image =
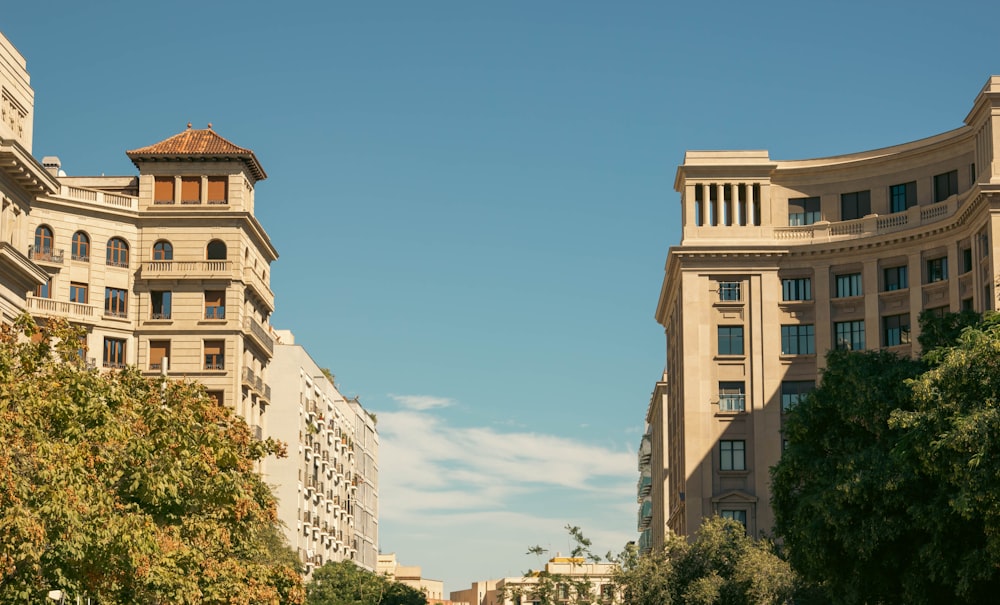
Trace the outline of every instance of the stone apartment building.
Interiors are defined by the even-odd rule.
[[[905,355],[917,355],[918,315],[923,311],[993,310],[997,305],[995,281],[1000,271],[1000,77],[993,75],[975,98],[962,126],[939,135],[878,150],[817,159],[773,161],[766,151],[687,151],[675,177],[684,232],[680,244],[670,248],[655,317],[665,330],[667,355],[665,372],[655,386],[646,415],[647,431],[640,444],[639,517],[640,545],[659,546],[668,531],[690,535],[703,517],[716,514],[741,521],[755,535],[771,530],[774,520],[770,502],[769,470],[781,456],[783,413],[814,387],[824,364],[824,352],[834,347],[856,350],[883,348]]]
[[[258,440],[272,435],[289,443],[292,465],[283,472],[285,461],[266,475],[279,492],[279,515],[300,520],[291,526],[304,533],[304,504],[311,501],[308,541],[291,541],[308,565],[331,559],[352,558],[369,569],[375,569],[377,552],[377,436],[373,418],[356,402],[328,396],[330,417],[318,421],[318,411],[304,408],[298,367],[279,377],[270,370],[276,353],[276,334],[269,324],[276,300],[270,287],[271,265],[278,253],[254,213],[256,186],[268,176],[254,153],[227,140],[213,129],[188,126],[167,139],[126,152],[139,174],[126,176],[67,176],[58,157],[45,157],[40,163],[32,156],[34,96],[24,56],[0,33],[0,284],[0,321],[8,322],[26,310],[40,323],[59,317],[86,329],[81,351],[89,366],[103,372],[134,365],[146,374],[200,382],[218,403],[230,407],[251,426]],[[330,486],[321,494],[313,487],[321,472]],[[272,392],[272,384],[290,388],[280,402]],[[312,513],[325,507],[326,522],[312,523]],[[324,455],[338,460],[335,474],[330,464],[315,465]],[[284,430],[309,425],[313,430]]]

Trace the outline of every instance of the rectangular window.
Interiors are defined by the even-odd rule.
[[[228,203],[227,188],[228,177],[208,177],[207,182],[207,203],[210,204],[224,205]]]
[[[720,470],[727,471],[737,471],[746,470],[745,457],[745,440],[722,440],[720,443]]]
[[[105,295],[105,307],[104,312],[105,316],[123,318],[127,317],[127,291],[123,289],[113,288],[107,287]]]
[[[889,196],[890,198],[890,212],[894,213],[906,211],[910,207],[916,205],[916,182],[912,181],[907,183],[890,186]]]
[[[908,268],[905,264],[901,266],[891,267],[883,269],[883,291],[894,291],[908,288]]]
[[[726,509],[720,511],[720,515],[723,519],[727,519],[735,521],[742,524],[745,529],[747,525],[747,514],[746,510],[724,510]]]
[[[43,283],[36,286],[35,289],[34,295],[39,298],[44,298],[49,299],[52,295],[52,281],[50,277]]]
[[[70,301],[73,302],[83,304],[87,304],[89,299],[88,294],[88,285],[83,283],[71,282],[70,287]]]
[[[864,320],[855,320],[857,321],[835,322],[834,324],[835,342],[836,348],[854,351],[860,351],[865,349],[865,329]]]
[[[742,300],[741,295],[741,282],[721,282],[719,285],[719,301],[738,301]]]
[[[910,334],[910,318],[909,314],[896,315],[883,317],[883,346],[890,347],[911,343]]]
[[[781,399],[782,411],[787,411],[798,404],[811,392],[815,389],[815,381],[783,381],[781,385]]]
[[[224,350],[225,342],[221,340],[204,341],[204,352],[205,362],[204,369],[209,370],[221,370],[225,369],[224,356]]]
[[[957,169],[946,173],[934,176],[934,199],[935,203],[943,201],[952,195],[958,193]]]
[[[835,297],[840,298],[858,296],[862,295],[862,277],[861,273],[852,273],[850,274],[837,275],[835,278]]]
[[[841,220],[849,220],[858,219],[871,213],[870,202],[870,190],[854,192],[841,195]]]
[[[811,278],[791,278],[782,280],[782,300],[787,301],[803,301],[812,300],[811,291]]]
[[[225,319],[225,290],[220,291],[205,291],[205,319]]]
[[[104,337],[103,363],[103,367],[120,369],[125,367],[126,361],[126,341],[123,339]]]
[[[965,248],[961,250],[962,268],[961,274],[967,273],[972,270],[973,266],[973,257],[971,248]]]
[[[170,340],[160,340],[158,341],[149,341],[150,350],[149,355],[149,370],[166,370],[165,364],[169,363],[170,351]]]
[[[820,209],[820,197],[808,197],[806,198],[794,198],[788,200],[789,214],[789,225],[793,226],[810,225],[821,220]]]
[[[222,406],[224,402],[224,391],[207,391],[206,394],[209,399],[213,401],[216,406]]]
[[[151,299],[151,319],[171,319],[172,293],[169,291],[151,291],[150,295]]]
[[[175,179],[172,175],[168,177],[155,177],[154,182],[154,204],[171,204],[175,203]]]
[[[201,177],[181,177],[181,204],[201,204]]]
[[[718,355],[744,355],[744,330],[743,326],[718,326]]]
[[[814,325],[810,324],[802,324],[798,325],[781,325],[781,355],[810,355],[815,354],[815,338]]]
[[[745,411],[745,383],[741,381],[737,382],[719,382],[719,412],[741,412]]]
[[[939,257],[941,258],[930,259],[926,261],[926,270],[925,283],[932,283],[947,280],[948,278],[947,265],[947,257]]]

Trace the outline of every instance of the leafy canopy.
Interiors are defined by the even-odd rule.
[[[85,370],[77,353],[80,333],[57,320],[38,330],[26,315],[0,330],[0,602],[41,602],[49,590],[59,589],[74,599],[78,596],[94,598],[103,604],[302,603],[302,582],[278,533],[274,498],[253,467],[265,456],[283,453],[283,446],[271,440],[255,441],[245,422],[211,400],[200,385],[142,376],[134,367],[113,374]]]

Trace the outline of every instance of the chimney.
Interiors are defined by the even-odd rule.
[[[45,156],[42,160],[43,167],[53,176],[56,177],[60,176],[61,160],[56,156]]]

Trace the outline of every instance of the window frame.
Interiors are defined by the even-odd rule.
[[[720,281],[718,284],[718,294],[720,302],[742,302],[742,281]]]
[[[152,253],[151,259],[154,261],[173,261],[173,248],[171,242],[167,240],[159,240],[154,243],[151,253]]]
[[[218,371],[225,370],[225,340],[212,339],[203,341],[203,353],[204,363],[203,368],[206,370]],[[217,348],[218,352],[214,352]]]
[[[747,471],[746,458],[746,440],[719,440],[719,471]]]
[[[744,325],[719,325],[717,328],[717,354],[720,356],[745,356]],[[738,352],[734,352],[736,348],[735,344],[738,344]]]
[[[782,302],[803,301],[812,301],[811,282],[812,277],[794,277],[790,278],[782,278]]]
[[[78,230],[73,235],[71,242],[71,259],[75,261],[86,262],[90,261],[91,240],[88,234],[82,230]]]
[[[889,203],[890,205],[889,212],[892,213],[904,212],[911,207],[916,205],[916,180],[889,186]]]
[[[834,345],[837,350],[860,351],[865,350],[865,320],[851,320],[834,322],[833,328],[834,336]]]
[[[908,289],[908,265],[904,264],[883,268],[883,285],[882,292],[896,291]]]
[[[870,190],[864,190],[841,194],[841,220],[843,221],[860,219],[867,215],[871,214],[871,199]]]
[[[106,260],[106,265],[109,266],[123,268],[128,268],[130,261],[130,253],[129,244],[121,237],[116,236],[109,239],[107,243]]]
[[[150,319],[157,320],[168,320],[172,318],[172,291],[168,290],[150,290]],[[156,300],[159,296],[159,301]]]
[[[127,340],[122,338],[117,338],[105,336],[103,343],[102,366],[106,368],[119,369],[126,367],[127,363]]]
[[[781,382],[780,395],[781,408],[783,413],[787,412],[800,403],[808,395],[815,390],[816,385],[814,380],[785,380]]]
[[[948,267],[947,256],[943,256],[926,259],[925,266],[926,271],[925,282],[927,284],[940,282],[948,280]]]
[[[105,294],[104,316],[123,319],[128,317],[128,290],[121,288],[105,287]]]
[[[783,324],[781,327],[781,355],[785,356],[810,355],[815,355],[815,324]]]
[[[861,272],[840,273],[834,276],[834,298],[847,298],[863,296],[863,278]]]
[[[951,195],[955,195],[959,192],[958,185],[958,169],[933,176],[934,196],[934,203],[939,203],[948,199]]]
[[[884,347],[890,347],[908,345],[912,343],[912,323],[909,313],[898,314],[885,316],[882,317],[882,338]]]
[[[70,284],[69,301],[74,303],[83,304],[89,304],[89,284],[80,282],[71,282]],[[79,295],[82,291],[82,297]]]
[[[226,307],[226,290],[205,290],[204,295],[203,318],[211,320],[223,320],[227,317],[225,313]],[[210,295],[219,295],[214,297],[210,300]],[[210,304],[210,302],[215,302],[218,301],[218,304]]]
[[[737,413],[746,411],[746,392],[745,381],[720,381],[718,386],[719,390],[719,412]]]
[[[790,198],[788,201],[788,226],[802,226],[811,225],[822,220],[821,209],[821,198],[817,196],[811,197]],[[801,208],[801,212],[793,212],[793,206],[796,210]]]

